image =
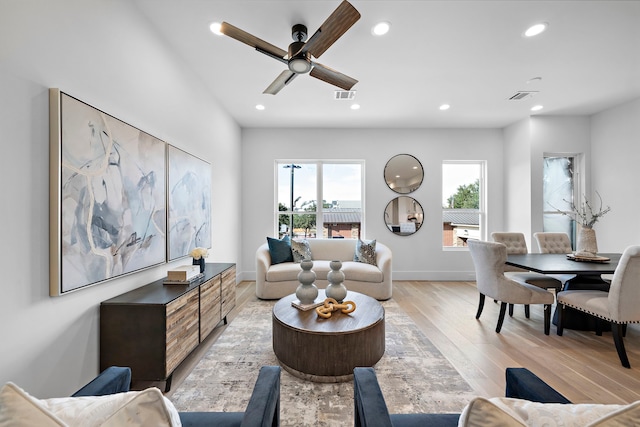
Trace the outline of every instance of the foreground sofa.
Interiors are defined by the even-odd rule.
[[[314,265],[312,269],[316,274],[317,278],[315,283],[318,288],[324,289],[328,285],[327,274],[330,270],[329,263],[333,260],[342,261],[342,270],[345,275],[344,285],[350,290],[364,294],[380,300],[386,300],[392,297],[392,253],[390,249],[380,242],[376,242],[376,265],[353,261],[357,239],[308,239]],[[256,296],[261,299],[279,299],[287,295],[293,294],[299,284],[297,276],[301,269],[299,263],[287,262],[272,265],[271,257],[268,244],[264,243],[256,250]]]
[[[431,426],[438,427],[457,427],[461,414],[389,414],[388,410],[373,368],[354,368],[354,377],[355,427],[411,427],[416,426],[427,427]],[[526,400],[531,402],[567,404],[571,402],[544,382],[534,374],[525,368],[506,368],[506,397]]]
[[[68,425],[72,426],[101,425],[115,426],[127,425],[136,426],[167,425],[170,418],[170,425],[195,426],[210,426],[227,427],[236,426],[275,427],[280,425],[280,376],[281,368],[277,366],[266,366],[261,368],[251,396],[245,412],[177,412],[171,403],[155,387],[138,392],[132,392],[136,397],[128,397],[132,371],[127,367],[109,367],[89,383],[73,394],[71,398],[60,398],[41,400],[31,397],[12,383],[5,384],[0,395],[0,425],[23,426],[55,426]],[[90,415],[107,419],[106,423],[86,419]],[[57,412],[50,410],[56,405],[63,408]],[[66,411],[66,417],[60,421],[61,411]],[[106,407],[109,411],[109,415],[102,414]],[[111,415],[114,411],[120,414],[118,417]],[[77,405],[75,409],[69,410],[70,405]],[[69,421],[70,416],[75,416],[74,422]],[[129,400],[118,400],[121,395]],[[101,403],[105,398],[109,400],[107,404]],[[88,396],[105,396],[93,399]],[[43,415],[49,409],[51,414]]]

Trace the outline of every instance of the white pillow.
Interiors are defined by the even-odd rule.
[[[180,427],[181,423],[176,409],[170,401],[163,396],[158,388],[149,388],[145,390],[114,394],[105,396],[70,397],[39,400],[33,397],[16,385],[10,382],[0,389],[0,427],[19,427],[36,426],[43,427],[56,426],[72,427],[76,426],[89,427],[150,426]]]
[[[498,398],[486,399],[479,397],[472,400],[463,410],[457,426],[462,427],[510,427],[514,426],[545,427],[618,427],[636,425],[640,425],[640,400],[629,405],[595,404],[568,404],[531,402],[526,400],[506,398]]]

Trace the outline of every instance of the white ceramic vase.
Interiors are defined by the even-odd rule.
[[[581,226],[578,232],[576,248],[576,255],[581,256],[596,256],[598,250],[596,236],[594,228],[583,227]]]
[[[310,269],[314,266],[312,260],[303,260],[300,264],[302,270],[297,276],[300,283],[295,292],[297,299],[303,304],[313,304],[318,295],[318,290],[315,284],[316,273]]]
[[[332,298],[341,303],[346,297],[347,293],[347,289],[343,283],[345,278],[345,274],[341,270],[342,265],[341,261],[335,260],[330,262],[331,271],[328,272],[327,276],[327,280],[329,283],[325,291],[327,298]]]

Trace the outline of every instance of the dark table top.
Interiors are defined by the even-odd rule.
[[[337,334],[350,333],[368,328],[384,319],[384,309],[378,301],[371,297],[356,292],[348,291],[345,301],[353,301],[356,305],[356,310],[348,314],[344,314],[339,311],[333,312],[331,318],[325,319],[318,316],[315,309],[302,311],[292,306],[291,303],[298,300],[294,294],[284,297],[277,302],[273,309],[273,317],[291,329],[296,329],[307,333],[326,334]],[[325,291],[319,288],[319,294],[315,301],[325,301]]]
[[[605,263],[576,261],[568,259],[566,254],[549,254],[529,253],[531,254],[513,255],[508,254],[506,264],[517,267],[544,274],[563,274],[590,275],[613,274],[621,256],[621,253],[600,253],[597,255],[610,258],[610,261]]]

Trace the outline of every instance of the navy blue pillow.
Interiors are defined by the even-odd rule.
[[[267,238],[271,260],[271,265],[287,262],[293,262],[293,256],[290,243],[290,239],[288,235],[285,235],[282,240],[277,239],[268,237]]]

